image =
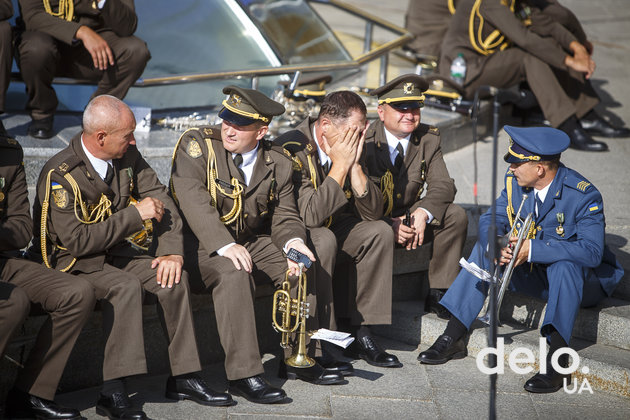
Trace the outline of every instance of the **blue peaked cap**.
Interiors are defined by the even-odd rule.
[[[510,144],[507,155],[505,153],[504,160],[508,163],[516,163],[532,161],[547,161],[559,158],[561,153],[569,147],[570,140],[567,134],[560,130],[549,127],[517,127],[505,125],[504,129],[510,137]]]

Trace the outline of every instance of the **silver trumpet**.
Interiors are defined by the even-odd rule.
[[[500,286],[497,298],[496,311],[498,325],[502,325],[500,321],[500,310],[503,298],[508,287],[515,267],[516,258],[524,241],[527,237],[533,223],[533,214],[529,213],[524,221],[521,221],[520,214],[524,203],[528,197],[528,194],[523,194],[519,208],[510,231],[507,236],[508,241],[515,234],[518,228],[518,234],[517,241],[512,254],[513,256],[505,270],[499,282]],[[490,321],[489,306],[483,315],[479,316],[477,319],[487,325],[490,325]]]

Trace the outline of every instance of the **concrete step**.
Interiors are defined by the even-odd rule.
[[[592,388],[630,397],[630,350],[627,339],[629,318],[628,313],[629,302],[612,299],[606,299],[600,306],[590,309],[581,309],[576,322],[571,343],[582,359],[581,366],[589,366],[591,373],[579,377],[587,378]],[[432,314],[424,314],[424,300],[394,302],[392,326],[376,326],[373,331],[379,335],[409,344],[425,348],[431,345],[444,330],[447,322]],[[506,338],[506,353],[517,347],[526,347],[534,350],[534,354],[538,354],[539,323],[543,316],[544,303],[515,293],[507,293],[500,314],[505,325],[499,328],[499,335]],[[487,329],[481,323],[475,322],[468,347],[470,355],[475,356],[482,348],[487,347]],[[531,312],[532,316],[528,318],[525,309],[535,308]]]

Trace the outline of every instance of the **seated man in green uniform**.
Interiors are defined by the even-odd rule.
[[[435,312],[441,317],[448,317],[448,313],[438,303],[447,288],[451,285],[458,273],[459,263],[466,237],[468,221],[465,211],[453,202],[456,191],[453,179],[449,175],[442,155],[440,135],[437,128],[420,123],[420,109],[424,103],[423,93],[429,85],[423,78],[414,74],[409,74],[398,77],[369,93],[378,97],[378,120],[371,124],[366,134],[366,166],[368,174],[374,183],[381,188],[384,198],[384,215],[394,231],[396,244],[410,250],[432,240],[432,251],[428,273],[430,288],[425,305],[425,310]],[[410,220],[405,220],[408,211]]]
[[[260,376],[263,372],[257,340],[253,304],[255,284],[272,282],[278,287],[285,280],[288,269],[292,275],[300,273],[297,264],[282,255],[293,248],[315,261],[315,257],[307,245],[307,233],[296,209],[292,181],[292,161],[281,148],[264,140],[271,118],[284,112],[284,107],[258,91],[228,85],[222,92],[228,95],[219,114],[223,121],[221,125],[195,128],[185,131],[175,148],[171,178],[171,194],[178,204],[186,223],[186,269],[190,272],[193,288],[212,291],[220,338],[226,354],[225,366],[230,391],[257,403],[271,403],[283,400],[286,396],[283,390],[272,387]],[[317,364],[311,368],[298,369],[287,365],[287,375],[318,384],[340,383],[343,379],[340,373],[327,370]],[[310,292],[317,286],[309,277],[310,311],[309,330],[317,320],[315,294]]]

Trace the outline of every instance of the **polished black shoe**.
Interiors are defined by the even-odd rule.
[[[96,414],[107,417],[113,420],[143,420],[147,419],[146,414],[140,410],[134,409],[128,396],[125,393],[117,392],[108,397],[101,394],[96,405]]]
[[[422,363],[436,365],[445,363],[452,359],[457,359],[465,357],[468,354],[463,336],[455,342],[452,337],[442,334],[438,338],[429,349],[420,353],[417,359]]]
[[[567,133],[570,139],[570,148],[586,151],[608,151],[608,146],[602,142],[596,141],[585,131],[581,127],[577,127],[573,129],[568,131]]]
[[[566,379],[568,383],[571,379],[571,374],[561,374],[556,371],[551,364],[551,357],[547,356],[547,373],[543,374],[539,372],[527,381],[524,386],[524,389],[529,392],[536,393],[552,393],[557,391],[564,386],[564,379]],[[566,368],[568,365],[568,355],[564,354],[559,357],[559,363],[561,366]]]
[[[254,403],[266,404],[277,403],[286,399],[286,393],[282,389],[273,387],[263,378],[259,375],[257,375],[252,377],[229,381],[228,391],[234,395],[239,395]]]
[[[53,401],[40,398],[14,388],[8,392],[6,403],[4,417],[8,419],[61,419],[68,420],[81,419],[81,415],[79,411],[75,409],[62,407],[57,404]]]
[[[315,358],[316,362],[323,367],[326,371],[334,373],[339,373],[344,376],[350,376],[354,374],[354,368],[350,362],[341,361],[336,359],[330,355],[323,355],[325,356]]]
[[[28,127],[27,132],[30,136],[35,138],[42,139],[47,139],[51,138],[54,134],[53,129],[53,116],[40,119],[33,119]]]
[[[320,364],[316,363],[312,367],[300,368],[289,366],[281,362],[279,370],[279,377],[281,378],[294,380],[299,379],[312,384],[321,385],[328,385],[343,384],[347,383],[340,372],[334,372],[323,368]]]
[[[439,302],[442,298],[444,296],[445,290],[439,289],[430,289],[425,300],[425,313],[435,313],[439,318],[447,320],[451,318],[451,314],[446,308],[442,306]]]
[[[402,365],[396,356],[388,353],[381,349],[370,335],[368,335],[355,339],[345,351],[344,354],[350,357],[363,359],[364,360],[371,365],[381,367],[390,367],[394,368],[398,367],[402,367]]]
[[[607,121],[597,114],[593,119],[585,117],[579,120],[581,127],[588,133],[593,135],[606,137],[609,138],[621,138],[630,137],[630,129],[623,127],[614,127]]]
[[[170,376],[167,381],[165,397],[169,399],[178,400],[190,400],[203,405],[214,406],[228,406],[236,404],[228,393],[216,392],[209,388],[203,379],[195,377],[184,379],[177,379]]]

